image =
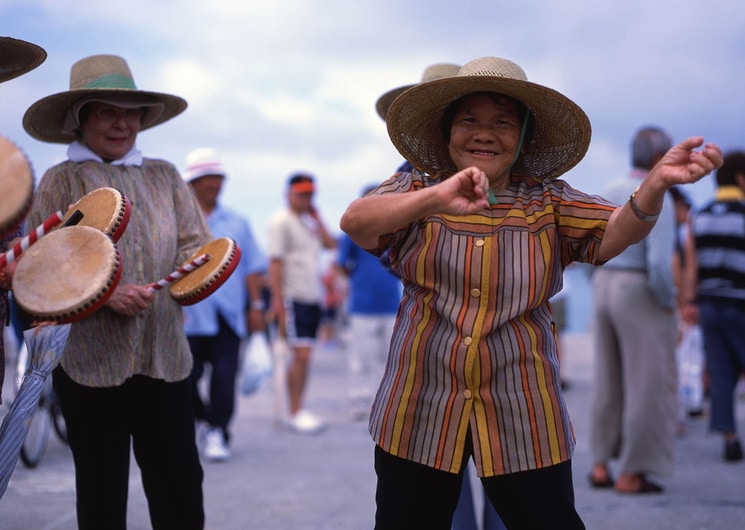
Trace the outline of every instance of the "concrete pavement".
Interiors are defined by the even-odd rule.
[[[204,489],[208,530],[362,530],[373,528],[375,477],[372,458],[373,445],[364,422],[353,422],[347,414],[344,383],[345,363],[343,352],[327,346],[316,353],[308,395],[308,408],[325,416],[331,425],[321,434],[309,437],[284,431],[275,420],[275,402],[271,384],[252,397],[241,397],[234,427],[233,458],[227,463],[204,463],[205,476]],[[587,478],[590,468],[588,433],[592,361],[589,336],[583,335],[566,336],[563,357],[566,378],[572,383],[566,394],[578,444],[574,459],[576,503],[588,529],[616,530],[643,529],[709,530],[745,528],[745,463],[727,464],[721,460],[722,439],[707,432],[706,418],[687,421],[686,433],[677,440],[675,470],[672,476],[659,478],[666,490],[662,495],[625,495],[589,489]],[[4,497],[0,501],[0,530],[75,529],[73,466],[69,450],[54,438],[39,468],[28,470],[19,462]],[[130,483],[129,528],[135,530],[151,528],[137,468],[133,463]],[[745,396],[739,397],[737,407],[740,429],[745,428]],[[0,416],[8,410],[5,403],[0,409]]]

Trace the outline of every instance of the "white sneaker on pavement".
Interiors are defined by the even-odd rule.
[[[203,454],[206,459],[212,461],[225,461],[229,459],[231,454],[229,449],[225,441],[224,435],[220,429],[211,428],[206,434]]]
[[[286,422],[289,429],[301,434],[314,434],[320,432],[325,426],[325,422],[323,419],[308,411],[301,409],[293,415],[290,415]]]

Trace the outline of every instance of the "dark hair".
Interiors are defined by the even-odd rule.
[[[740,174],[745,178],[745,152],[741,151],[734,151],[725,155],[723,159],[723,164],[716,172],[716,181],[718,186],[737,185],[736,175]]]
[[[639,130],[632,141],[632,164],[634,168],[651,169],[656,161],[655,159],[657,155],[664,155],[672,146],[672,142],[669,135],[660,128],[651,126],[653,127],[645,127]]]
[[[312,176],[306,173],[296,173],[291,175],[288,181],[288,185],[292,185],[297,183],[306,182],[313,182],[314,180]]]
[[[501,103],[506,99],[516,104],[520,116],[521,126],[527,112],[529,115],[524,138],[523,145],[528,145],[531,141],[534,128],[534,119],[528,108],[520,101],[510,96],[495,92],[479,92],[468,94],[457,99],[448,105],[443,114],[440,125],[442,136],[446,143],[449,143],[452,124],[456,113],[463,100],[471,96],[481,94],[486,95],[496,102]]]
[[[87,120],[93,109],[92,101],[90,101],[83,104],[78,111],[78,120],[79,126],[75,128],[73,132],[77,140],[82,140],[82,132],[81,127]]]

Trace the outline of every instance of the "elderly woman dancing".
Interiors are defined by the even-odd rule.
[[[555,90],[528,81],[521,67],[505,59],[486,57],[465,64],[455,76],[420,84],[399,95],[386,116],[391,141],[416,170],[394,175],[370,194],[351,203],[340,225],[358,245],[378,255],[390,248],[391,264],[404,283],[404,293],[390,347],[386,370],[373,406],[370,428],[375,444],[375,467],[378,478],[376,524],[378,530],[419,528],[448,529],[458,498],[465,462],[472,457],[490,500],[508,528],[585,528],[574,506],[571,464],[575,438],[562,395],[556,339],[549,299],[561,289],[563,269],[573,261],[600,265],[648,233],[668,187],[696,181],[721,164],[721,151],[714,145],[694,136],[673,147],[626,203],[620,207],[577,190],[558,178],[581,160],[590,144],[590,123],[582,109]]]

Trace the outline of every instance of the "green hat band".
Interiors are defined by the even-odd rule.
[[[136,90],[136,87],[131,77],[120,74],[108,74],[110,75],[105,75],[98,78],[85,85],[84,88],[125,89],[132,89]]]

